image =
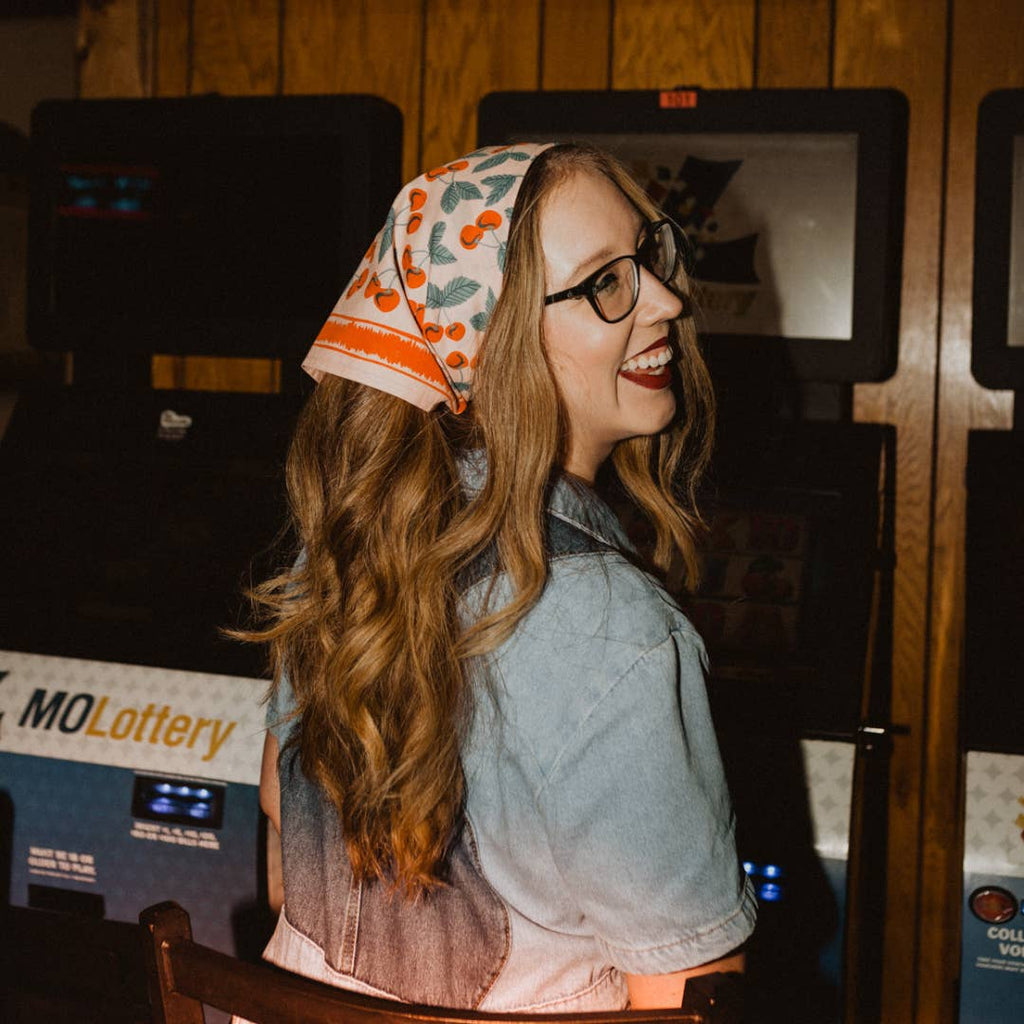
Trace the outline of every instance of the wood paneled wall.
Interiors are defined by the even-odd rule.
[[[405,177],[474,146],[475,108],[482,94],[499,89],[660,87],[690,83],[710,88],[789,87],[893,87],[904,91],[911,105],[899,365],[892,380],[855,389],[856,419],[894,424],[897,430],[895,632],[893,662],[893,716],[911,730],[896,742],[892,771],[883,1007],[886,1022],[938,1024],[955,1019],[960,861],[958,815],[959,768],[957,715],[963,626],[964,474],[968,428],[1009,426],[1012,398],[978,388],[969,375],[974,130],[979,99],[992,88],[1024,85],[1024,14],[1019,0],[517,0],[393,0],[387,5],[358,0],[87,0],[79,18],[82,96],[372,92],[393,101],[405,116]],[[160,386],[274,389],[279,371],[271,362],[162,358],[154,362],[154,382]]]

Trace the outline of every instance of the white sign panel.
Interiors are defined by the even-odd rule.
[[[265,680],[6,651],[0,651],[0,751],[258,785],[264,729],[262,701],[268,685]]]

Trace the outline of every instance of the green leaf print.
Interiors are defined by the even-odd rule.
[[[482,198],[482,194],[478,187],[471,182],[455,181],[448,185],[442,196],[441,203],[442,211],[451,214],[460,202],[467,199],[477,199]]]
[[[428,245],[428,251],[430,262],[436,265],[446,265],[456,262],[456,257],[441,241],[447,226],[445,222],[434,224]]]
[[[491,169],[507,162],[511,155],[508,151],[495,154],[475,166],[472,172],[476,173]]]
[[[395,221],[395,214],[393,208],[388,211],[385,223],[381,233],[379,249],[378,252],[381,253],[390,248],[392,244]]]
[[[519,175],[503,174],[489,177],[482,179],[482,183],[491,189],[485,201],[488,206],[495,204],[507,194],[519,179]]]
[[[470,319],[470,323],[473,328],[478,331],[484,331],[487,327],[496,302],[496,298],[492,288],[488,287],[484,311],[474,314]]]
[[[426,306],[433,309],[438,308],[449,308],[460,305],[468,300],[479,290],[481,284],[463,276],[459,276],[454,278],[441,289],[428,285],[428,289]]]

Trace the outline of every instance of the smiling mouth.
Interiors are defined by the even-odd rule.
[[[660,389],[668,386],[671,381],[671,364],[673,355],[666,338],[661,338],[642,352],[625,361],[618,371],[619,375],[641,386],[652,389]]]

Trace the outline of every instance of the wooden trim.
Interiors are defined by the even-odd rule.
[[[829,84],[831,33],[831,0],[758,0],[756,83],[757,88],[826,88]]]
[[[610,62],[612,7],[611,0],[592,0],[583,6],[574,0],[546,0],[543,5],[542,44],[540,87],[544,89],[605,89],[610,87]]]
[[[199,2],[194,5],[193,16],[191,94],[218,92],[225,95],[271,95],[279,91],[280,55],[280,0],[219,0],[215,3]]]
[[[612,87],[618,89],[670,88],[676,85],[694,85],[706,88],[751,88],[753,83],[755,0],[651,0],[615,0],[612,39]]]
[[[1012,423],[1013,394],[986,390],[973,380],[970,369],[976,126],[978,106],[984,95],[995,88],[1024,87],[1024,20],[1017,0],[955,0],[953,7],[947,170],[944,212],[941,324],[937,412],[935,508],[931,551],[933,584],[930,624],[927,725],[924,765],[921,949],[918,967],[918,1021],[951,1024],[957,1019],[957,977],[959,973],[963,827],[959,718],[963,659],[967,440],[970,429],[1008,429]]]
[[[929,580],[928,552],[932,493],[933,406],[937,352],[938,314],[938,258],[941,216],[946,23],[943,7],[925,0],[890,0],[884,3],[837,0],[834,84],[838,87],[896,87],[907,95],[914,116],[910,118],[898,369],[890,381],[855,388],[855,419],[866,422],[892,423],[897,429],[895,538],[896,550],[892,708],[893,721],[909,726],[910,734],[896,739],[891,766],[885,952],[882,1003],[883,1020],[901,1024],[914,1020],[919,933],[922,777],[921,772],[924,745],[926,636]]]
[[[476,147],[477,106],[482,96],[491,91],[536,89],[539,85],[540,13],[539,0],[521,0],[513,5],[501,0],[427,0],[423,92],[423,167],[436,166]]]
[[[111,0],[103,4],[83,3],[80,8],[77,49],[79,64],[79,95],[90,98],[140,98],[152,94],[152,75],[154,64],[154,0]]]
[[[282,50],[283,58],[282,81],[285,94],[350,93],[372,93],[397,105],[403,116],[403,181],[413,178],[420,171],[418,145],[422,107],[421,67],[425,14],[423,0],[394,0],[385,7],[370,0],[355,0],[342,5],[333,0],[286,0]]]
[[[191,63],[192,17],[192,0],[157,0],[156,15],[156,58],[153,94],[160,97],[184,96],[188,94]]]

